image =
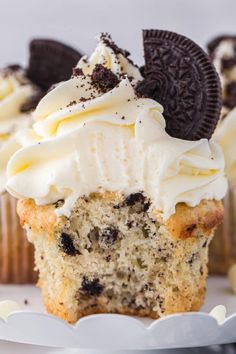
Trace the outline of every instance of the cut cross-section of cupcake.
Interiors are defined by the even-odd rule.
[[[79,317],[95,313],[118,313],[156,318],[172,313],[199,310],[205,296],[205,282],[207,274],[208,248],[217,225],[223,220],[223,207],[219,201],[203,201],[194,208],[179,204],[174,215],[166,223],[161,212],[154,210],[148,213],[143,207],[141,211],[138,205],[127,205],[124,197],[118,193],[92,193],[85,198],[79,198],[73,208],[70,217],[55,217],[55,206],[37,206],[33,200],[21,200],[18,205],[18,211],[22,224],[26,227],[29,239],[35,246],[36,263],[40,273],[40,285],[42,289],[44,302],[48,311],[72,323],[76,321]],[[64,239],[64,247],[60,245]]]
[[[41,100],[34,113],[36,122],[31,130],[18,137],[19,149],[10,159],[7,169],[7,190],[18,198],[18,213],[22,224],[35,247],[36,261],[40,276],[39,284],[42,290],[45,305],[49,312],[73,323],[82,316],[94,313],[121,313],[155,318],[172,313],[198,310],[203,302],[207,272],[208,247],[217,226],[223,219],[223,208],[220,200],[225,194],[227,185],[224,175],[224,161],[222,152],[218,145],[206,139],[191,141],[172,137],[165,130],[165,109],[156,100],[137,96],[136,89],[143,77],[129,58],[128,53],[118,48],[107,34],[101,34],[97,48],[91,56],[81,58],[71,79],[56,86]]]

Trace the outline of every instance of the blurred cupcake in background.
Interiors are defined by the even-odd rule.
[[[5,189],[6,175],[6,165],[12,153],[18,149],[15,137],[19,130],[30,127],[33,121],[31,113],[36,106],[38,102],[53,84],[68,79],[71,75],[72,69],[77,63],[81,56],[79,52],[61,43],[51,40],[37,39],[30,42],[30,55],[28,68],[24,69],[18,65],[11,65],[0,70],[0,152],[3,157],[0,162],[0,283],[31,283],[36,281],[36,274],[34,271],[34,258],[32,245],[28,242],[20,225],[16,211],[16,200],[7,193]]]
[[[208,43],[208,51],[211,58],[219,75],[222,87],[222,99],[223,97],[222,106],[222,119],[236,106],[236,36],[228,35],[220,36]]]
[[[234,263],[236,263],[236,152],[235,148],[236,136],[236,108],[234,108],[221,122],[216,131],[215,135],[215,139],[221,146],[223,150],[225,158],[225,170],[229,183],[228,192],[224,200],[225,214],[224,221],[218,230],[216,236],[213,241],[210,251],[210,266],[213,273],[225,274]]]
[[[33,269],[33,251],[32,247],[26,240],[19,224],[16,212],[16,206],[15,199],[5,192],[5,165],[8,159],[6,155],[6,160],[1,159],[0,164],[0,189],[1,193],[0,198],[0,283],[25,283],[34,281],[35,277]],[[0,71],[0,151],[3,152],[12,144],[12,138],[17,131],[23,128],[30,126],[32,121],[30,112],[42,95],[42,91],[27,78],[26,71],[17,65],[12,65]]]
[[[236,152],[235,148],[236,136],[236,36],[228,35],[224,35],[213,39],[208,45],[208,50],[213,62],[220,77],[222,88],[222,93],[223,103],[221,115],[221,119],[219,123],[214,136],[221,146],[223,150],[225,158],[225,170],[229,183],[229,187],[227,195],[224,200],[225,214],[224,223],[220,226],[212,243],[210,249],[210,269],[213,273],[220,274],[226,274],[234,263],[236,263]]]

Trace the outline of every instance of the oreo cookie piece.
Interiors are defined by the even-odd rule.
[[[140,67],[139,68],[140,72],[143,77],[145,78],[146,76],[145,69],[145,65],[144,65]]]
[[[12,64],[7,66],[2,69],[0,69],[0,72],[1,76],[6,77],[14,73],[16,73],[21,70],[23,70],[21,66],[17,64]]]
[[[22,69],[22,67],[18,64],[12,64],[8,65],[5,69],[2,70],[12,72],[16,72]]]
[[[96,64],[91,76],[92,82],[95,87],[103,93],[105,93],[111,90],[116,86],[119,84],[119,80],[115,74],[109,69],[100,64]]]
[[[66,45],[59,42],[53,40],[41,39],[33,39],[30,44],[30,54],[29,63],[27,71],[27,75],[30,80],[35,84],[45,91],[49,89],[51,85],[70,78],[72,74],[72,70],[82,56],[79,52],[72,48]]]
[[[203,138],[210,139],[214,131],[220,116],[221,104],[221,91],[219,79],[215,69],[207,55],[200,47],[191,40],[183,36],[173,32],[158,30],[143,30],[145,62],[145,79],[138,84],[136,89],[139,96],[152,98],[162,104],[164,108],[164,115],[166,122],[166,130],[171,136],[188,140],[197,140]]]

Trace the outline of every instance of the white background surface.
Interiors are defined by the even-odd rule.
[[[120,46],[129,49],[137,63],[142,63],[142,51],[141,28],[159,28],[173,30],[189,36],[203,46],[213,35],[225,32],[236,33],[236,0],[230,0],[0,0],[0,65],[11,62],[26,61],[27,51],[27,44],[30,38],[37,37],[49,37],[65,41],[70,44],[82,49],[85,53],[90,53],[95,45],[94,36],[102,31],[109,31]]]

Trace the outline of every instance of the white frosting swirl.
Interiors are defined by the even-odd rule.
[[[220,199],[225,195],[227,184],[224,174],[224,161],[222,152],[218,145],[205,139],[197,141],[189,141],[173,138],[166,133],[162,106],[153,100],[137,97],[128,77],[123,77],[118,86],[106,93],[101,93],[92,83],[82,60],[79,64],[87,75],[77,76],[59,85],[42,99],[34,114],[36,121],[32,129],[17,134],[15,143],[22,147],[10,159],[7,170],[8,177],[7,186],[8,191],[18,198],[33,198],[37,204],[46,204],[62,199],[66,200],[63,207],[56,210],[58,214],[69,215],[75,200],[80,196],[101,190],[118,191],[127,195],[134,192],[143,191],[151,198],[153,207],[162,210],[166,219],[174,212],[177,202],[185,202],[191,206],[195,206],[203,199]],[[115,60],[113,53],[108,46],[101,51],[108,53],[108,59],[103,64],[111,67],[113,72],[118,72],[111,63]],[[88,59],[94,64],[100,60],[99,54]],[[99,47],[106,46],[106,43],[100,43]],[[138,69],[133,67],[133,74]]]
[[[21,113],[21,107],[32,94],[34,93],[35,89],[29,81],[25,79],[24,72],[23,70],[18,70],[14,71],[6,69],[0,72],[0,140],[14,132],[20,128],[24,127],[26,123],[26,119],[28,115]]]
[[[138,68],[133,64],[131,60],[121,53],[129,53],[124,51],[117,47],[108,34],[102,34],[97,37],[98,44],[91,56],[89,58],[86,56],[82,57],[77,66],[82,69],[85,75],[91,74],[97,64],[101,64],[111,70],[115,74],[119,77],[125,74],[129,77],[133,84],[138,83],[136,82],[143,79]]]

